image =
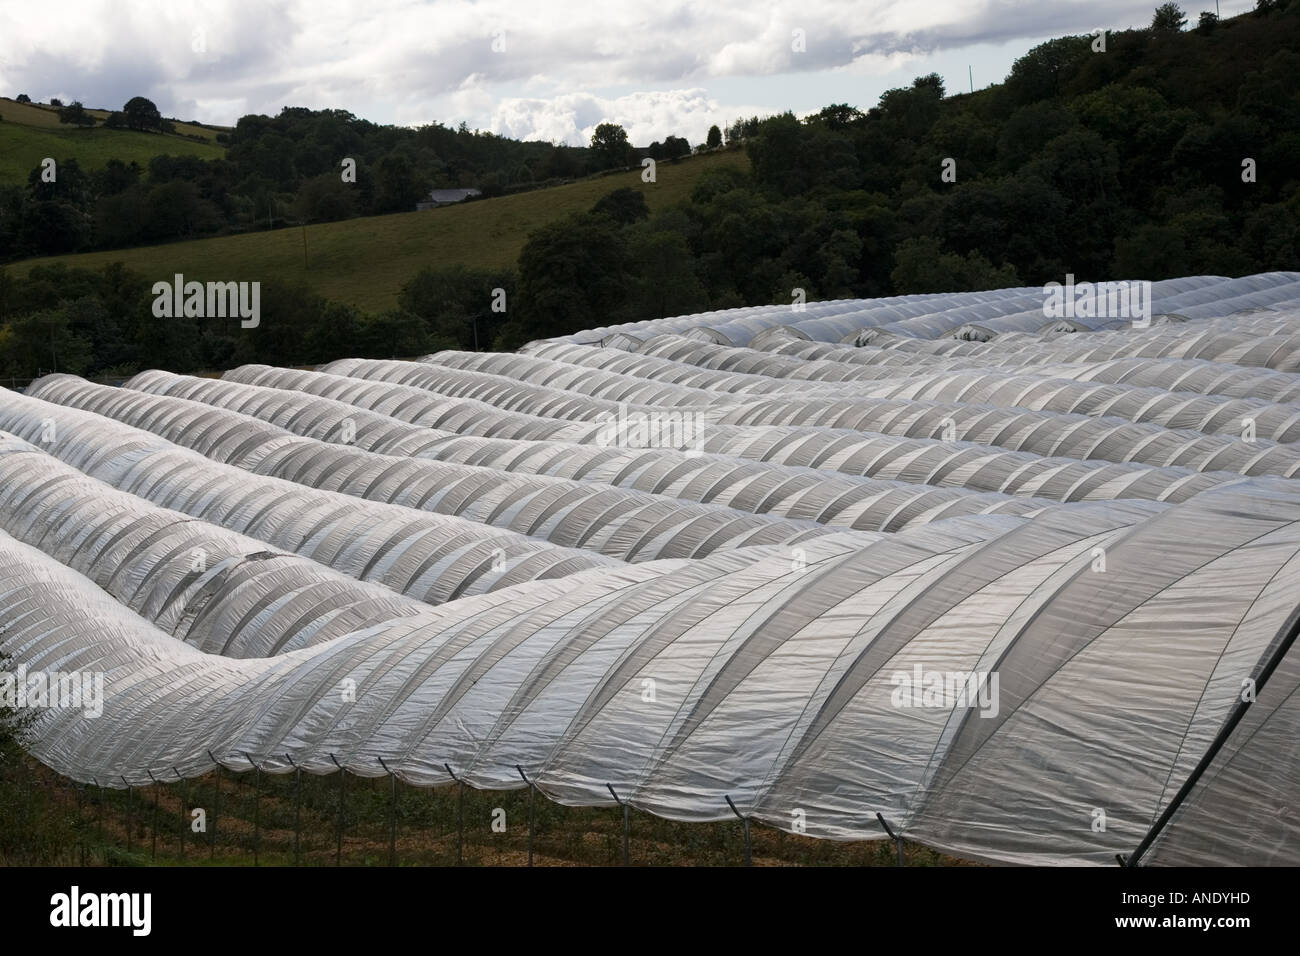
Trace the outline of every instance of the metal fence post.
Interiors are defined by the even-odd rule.
[[[397,805],[397,783],[396,776],[384,761],[382,757],[378,757],[379,761],[384,770],[389,774],[391,783],[390,824],[390,843],[389,866],[392,867],[396,866],[396,827]]]
[[[458,825],[457,866],[462,865],[463,861],[464,802],[464,784],[451,769],[448,763],[443,763],[450,777],[458,783]]]
[[[294,840],[294,864],[298,866],[300,858],[300,823],[302,790],[301,769],[287,752],[285,756],[295,771],[295,795]]]
[[[129,854],[132,850],[132,797],[133,795],[131,786],[124,776],[121,777],[127,789],[127,851]]]
[[[157,830],[157,819],[159,794],[158,789],[158,782],[154,777],[151,771],[145,770],[153,783],[153,792],[154,798],[151,822],[151,860],[156,860]]]
[[[629,866],[629,832],[630,828],[629,811],[629,805],[619,798],[612,785],[607,783],[607,788],[618,805],[622,808],[623,824],[623,866]]]
[[[345,771],[331,752],[330,759],[340,771],[339,786],[339,799],[336,856],[336,866],[341,866],[341,854],[344,824]]]
[[[260,769],[253,757],[244,751],[245,756],[253,767],[255,772],[254,783],[255,797],[254,842],[254,866],[259,866],[260,850]]]
[[[728,794],[723,796],[726,802],[734,814],[742,821],[744,828],[745,852],[745,864],[747,867],[752,865],[751,839],[750,832],[750,823],[749,818],[741,814]]]
[[[103,834],[103,794],[102,787],[98,784],[97,779],[92,777],[96,788],[96,805],[97,811],[96,815],[97,837],[96,842],[101,848],[101,857],[104,857]]]
[[[897,865],[901,867],[905,865],[904,860],[904,847],[902,838],[896,835],[880,812],[875,815],[889,837],[895,841],[897,850]]]
[[[78,853],[81,867],[85,867],[85,857],[86,853],[85,848],[83,802],[82,785],[75,780],[71,782],[76,792],[77,810]]]
[[[188,800],[188,781],[185,780],[177,768],[173,767],[173,771],[177,774],[178,780],[182,782],[182,790],[179,813],[180,819],[180,855],[183,861],[186,854],[186,807]]]
[[[208,749],[207,754],[217,767],[217,777],[214,807],[212,818],[209,822],[209,839],[210,859],[214,858],[215,850],[215,839],[217,820],[220,808],[221,788],[223,780],[223,766],[212,754]]]
[[[534,808],[535,786],[522,769],[520,765],[516,764],[516,768],[522,778],[529,788],[529,819],[528,842],[528,866],[533,867],[534,815]]]

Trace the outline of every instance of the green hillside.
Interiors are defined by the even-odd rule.
[[[286,229],[143,247],[25,260],[8,267],[19,276],[34,266],[59,262],[95,270],[116,260],[153,281],[180,273],[200,281],[237,277],[242,280],[304,278],[321,295],[371,312],[395,307],[399,289],[423,266],[461,264],[480,268],[513,267],[528,234],[543,224],[591,207],[599,198],[622,186],[640,187],[652,212],[686,200],[696,180],[707,170],[728,167],[748,168],[744,152],[731,150],[658,165],[656,183],[642,183],[640,170],[586,179],[574,183],[432,210],[367,217]]]
[[[179,134],[188,133],[211,139],[216,136],[216,130],[176,123],[177,134],[144,133],[125,130],[112,130],[101,127],[79,128],[59,124],[56,109],[38,104],[24,104],[0,97],[0,183],[23,183],[44,157],[52,157],[59,161],[73,157],[87,171],[103,167],[110,158],[129,163],[135,161],[145,168],[154,156],[165,154],[194,156],[204,159],[221,158],[225,153],[225,148],[213,142],[199,142]],[[87,111],[102,121],[108,114],[100,109]]]

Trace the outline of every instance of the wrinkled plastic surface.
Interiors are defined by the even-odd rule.
[[[104,715],[44,710],[29,742],[37,757],[72,778],[116,786],[228,767],[384,774],[425,786],[450,782],[446,765],[476,787],[522,787],[516,764],[553,800],[609,805],[609,786],[642,810],[681,820],[722,820],[739,811],[770,825],[830,839],[884,839],[877,813],[899,834],[958,856],[1002,862],[1109,864],[1138,845],[1238,708],[1246,711],[1144,858],[1152,864],[1300,863],[1300,828],[1290,810],[1300,788],[1300,651],[1279,652],[1300,601],[1300,317],[1298,276],[1272,274],[1236,280],[1196,277],[1154,284],[1164,319],[1142,328],[1099,322],[1074,327],[1031,321],[1037,289],[922,297],[714,314],[585,333],[508,355],[443,352],[416,362],[342,360],[315,372],[245,366],[218,382],[148,371],[117,390],[58,375],[0,403],[0,647],[15,666],[104,674]],[[697,447],[644,449],[602,441],[603,416],[627,411],[696,413],[703,425]],[[926,693],[929,676],[997,675],[974,703]]]

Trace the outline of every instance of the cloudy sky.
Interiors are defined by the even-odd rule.
[[[758,0],[482,0],[65,0],[59,3],[0,4],[0,95],[79,99],[88,106],[117,108],[134,94],[150,97],[166,116],[230,125],[244,113],[277,113],[283,105],[345,109],[370,120],[395,124],[460,123],[514,137],[583,144],[600,121],[619,122],[638,146],[674,133],[700,143],[710,124],[790,109],[802,115],[835,101],[871,107],[881,92],[932,71],[942,74],[950,91],[982,86],[1003,79],[1015,57],[1048,37],[1149,24],[1156,0],[805,0],[763,3]],[[1219,0],[1224,17],[1254,8],[1254,0]],[[1209,3],[1184,4],[1191,22]]]

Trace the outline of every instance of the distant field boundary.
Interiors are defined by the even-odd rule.
[[[604,195],[623,186],[641,190],[653,214],[688,199],[698,179],[709,170],[727,168],[748,169],[748,158],[741,148],[696,154],[683,161],[657,163],[655,183],[644,183],[640,167],[596,175],[566,184],[474,200],[423,211],[409,211],[152,245],[13,261],[4,267],[23,277],[34,267],[59,263],[97,270],[116,261],[154,281],[180,273],[197,280],[273,279],[304,283],[326,298],[373,313],[395,308],[401,287],[423,267],[461,265],[484,269],[513,268],[530,232],[567,215],[588,210]]]

